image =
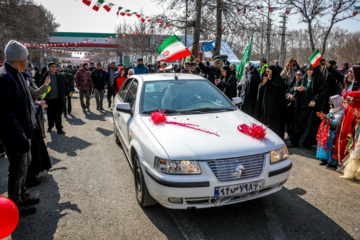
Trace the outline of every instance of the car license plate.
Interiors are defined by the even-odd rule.
[[[265,181],[261,180],[263,181],[255,181],[253,182],[243,183],[235,185],[218,187],[215,187],[214,196],[216,198],[220,197],[224,197],[236,195],[239,195],[251,192],[255,192],[261,190],[263,186],[263,182]]]

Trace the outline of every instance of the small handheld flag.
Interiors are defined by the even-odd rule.
[[[322,57],[319,51],[320,50],[316,50],[309,59],[311,63],[314,68],[319,64],[320,60],[321,58],[322,60]]]

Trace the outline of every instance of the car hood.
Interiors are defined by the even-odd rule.
[[[187,115],[171,115],[167,116],[167,121],[196,124],[201,129],[219,134],[218,136],[208,133],[188,128],[165,123],[159,124],[155,124],[150,121],[150,116],[141,116],[141,120],[147,127],[162,146],[167,153],[169,158],[173,160],[187,160],[191,159],[204,160],[218,159],[245,156],[269,152],[269,151],[283,147],[285,144],[274,132],[267,128],[266,139],[262,141],[253,138],[238,131],[237,127],[241,124],[246,124],[250,125],[252,123],[261,124],[261,123],[237,109],[236,111]]]

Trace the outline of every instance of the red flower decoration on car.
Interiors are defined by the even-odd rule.
[[[238,130],[243,133],[247,135],[257,139],[260,140],[264,140],[266,136],[266,128],[263,127],[263,126],[255,124],[251,124],[251,126],[249,126],[246,124],[242,124],[238,126]]]
[[[150,121],[157,125],[162,123],[175,125],[188,128],[195,130],[200,131],[214,135],[219,136],[217,133],[215,133],[202,129],[198,128],[198,125],[187,123],[182,123],[169,121],[168,122],[165,114],[163,111],[159,110],[160,111],[153,112],[150,117]]]

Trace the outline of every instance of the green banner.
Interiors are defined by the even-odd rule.
[[[245,66],[248,61],[249,61],[251,53],[251,48],[253,37],[253,35],[252,34],[250,42],[247,47],[244,54],[240,64],[236,67],[237,72],[237,76],[236,76],[239,81],[240,81],[243,75]]]

